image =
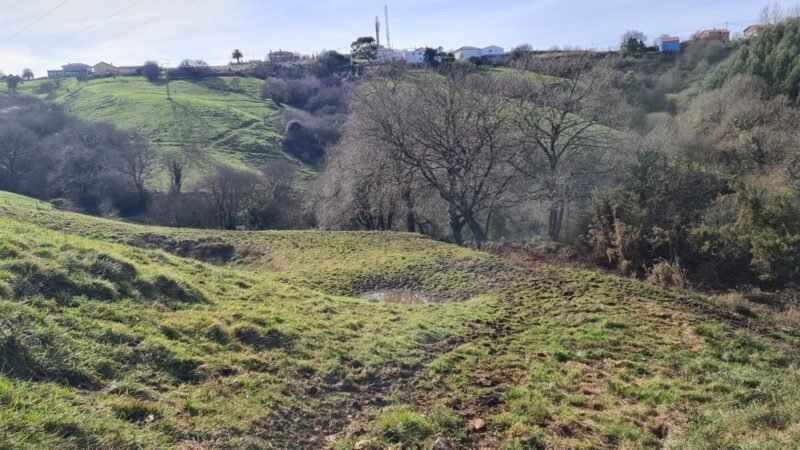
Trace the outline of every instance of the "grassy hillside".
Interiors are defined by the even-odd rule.
[[[3,448],[432,448],[659,448],[790,448],[800,446],[800,363],[798,330],[774,328],[749,311],[725,312],[698,297],[671,292],[630,280],[544,265],[524,269],[485,254],[406,234],[296,232],[207,232],[147,227],[0,203],[0,429]],[[400,304],[358,299],[361,293],[400,288],[423,292],[433,303]]]
[[[0,205],[20,208],[42,210],[51,210],[53,206],[48,203],[28,197],[4,191],[0,191]]]
[[[271,121],[279,109],[273,102],[262,100],[258,94],[261,81],[256,79],[228,77],[210,78],[192,81],[178,80],[169,83],[169,98],[165,81],[151,83],[141,77],[118,77],[79,82],[74,79],[62,80],[58,88],[49,93],[41,93],[40,86],[48,80],[39,80],[22,83],[19,90],[21,94],[34,95],[63,104],[72,112],[84,119],[92,121],[109,121],[121,128],[138,130],[166,150],[193,145],[207,150],[214,159],[233,165],[255,166],[271,159],[288,158],[279,150],[282,131],[274,128]]]

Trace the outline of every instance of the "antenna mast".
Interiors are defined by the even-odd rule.
[[[376,42],[376,46],[380,49],[380,25],[379,18],[380,17],[376,16],[375,21]]]
[[[386,39],[386,44],[387,48],[391,49],[392,48],[390,39],[389,22],[389,18],[388,5],[385,5],[385,17]]]

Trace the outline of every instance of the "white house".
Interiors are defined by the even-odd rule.
[[[466,46],[458,49],[454,52],[455,60],[467,60],[474,57],[482,57],[482,50],[476,47]]]
[[[480,56],[482,57],[489,58],[503,55],[504,51],[502,47],[497,46],[489,46],[484,48],[480,50]]]
[[[471,58],[490,58],[500,56],[504,53],[504,49],[501,47],[492,45],[484,48],[479,48],[470,46],[466,46],[458,49],[454,53],[456,60],[467,60]]]
[[[416,49],[403,51],[403,58],[407,64],[418,65],[424,64],[424,60],[425,48],[418,48]]]

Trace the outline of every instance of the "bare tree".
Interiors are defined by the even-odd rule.
[[[22,177],[33,164],[38,147],[37,137],[35,133],[16,124],[11,123],[0,126],[0,174],[2,174],[2,180],[0,180],[0,186],[4,189],[16,192]]]
[[[759,16],[760,23],[765,24],[777,24],[800,17],[800,4],[791,5],[786,7],[780,3],[776,2],[774,3],[765,5]]]
[[[394,160],[409,168],[427,186],[435,190],[448,206],[448,214],[453,240],[460,245],[464,242],[462,229],[467,226],[478,246],[485,241],[492,216],[500,205],[516,172],[508,161],[514,154],[508,134],[509,116],[506,108],[507,102],[501,91],[503,87],[496,77],[452,72],[443,77],[430,73],[418,74],[399,80],[383,77],[373,78],[355,97],[352,124],[354,136],[381,143]]]
[[[648,37],[642,32],[637,30],[627,30],[621,37],[621,44],[625,44],[632,39],[638,42],[645,43]]]
[[[610,82],[613,71],[608,61],[597,62],[589,56],[566,56],[548,59],[526,58],[519,66],[522,70],[512,82],[513,110],[509,115],[518,134],[522,163],[516,168],[539,184],[535,199],[546,202],[548,210],[548,233],[550,240],[560,240],[566,207],[581,194],[588,194],[591,184],[602,170],[602,162],[605,153],[612,145],[613,131],[607,126],[615,123],[615,104],[622,97],[615,94]]]
[[[138,135],[134,135],[129,143],[118,148],[118,156],[117,169],[120,173],[129,178],[136,190],[140,207],[146,210],[147,202],[147,193],[146,184],[151,180],[157,166],[158,160],[158,154],[154,146]]]
[[[762,24],[777,24],[782,22],[787,19],[787,11],[785,11],[783,6],[780,3],[776,2],[774,3],[765,5],[762,10],[759,16],[759,19]]]
[[[204,156],[198,148],[193,146],[189,146],[176,151],[165,153],[161,158],[161,164],[166,171],[170,179],[170,191],[174,194],[180,194],[182,190],[188,172],[204,163]]]
[[[260,177],[253,173],[224,166],[220,166],[204,178],[200,185],[210,194],[208,198],[216,216],[220,229],[233,230],[238,227],[240,218],[249,196],[253,195],[260,181]]]
[[[293,185],[297,174],[297,166],[287,161],[273,161],[261,167],[261,175],[257,181],[254,192],[247,197],[244,211],[249,229],[282,229],[295,228],[302,224],[305,212],[301,200],[297,195]]]
[[[176,194],[180,194],[182,190],[185,175],[189,162],[183,155],[170,154],[164,157],[162,161],[170,178],[170,192]]]
[[[317,186],[318,203],[317,212],[321,225],[327,228],[360,228],[368,230],[390,230],[394,228],[396,216],[400,213],[401,199],[394,171],[396,163],[381,143],[371,139],[363,139],[346,133],[342,143],[329,151],[324,172]]]

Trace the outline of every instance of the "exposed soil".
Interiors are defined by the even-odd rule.
[[[176,240],[163,235],[151,234],[140,234],[135,237],[132,244],[141,248],[150,249],[163,250],[181,257],[196,259],[205,262],[217,264],[222,264],[232,259],[235,254],[235,247],[221,239],[213,238],[202,238],[194,240]]]

